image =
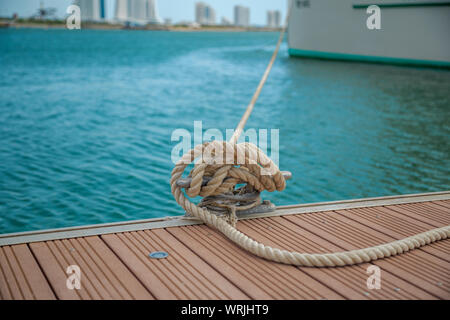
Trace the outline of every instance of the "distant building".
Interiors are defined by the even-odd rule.
[[[241,26],[245,27],[249,26],[250,22],[250,9],[247,7],[236,5],[234,8],[234,24],[237,26]]]
[[[115,17],[115,19],[121,22],[123,22],[127,21],[128,17],[128,0],[116,0]]]
[[[281,15],[280,11],[276,10],[270,10],[272,11],[267,11],[267,26],[272,28],[276,28],[280,27],[281,23]]]
[[[203,25],[212,25],[216,24],[216,16],[215,11],[211,6],[207,4],[202,2],[198,2],[195,6],[195,20],[198,24]]]
[[[84,21],[101,21],[105,19],[106,15],[105,4],[106,0],[77,0],[73,3],[79,6],[81,11],[81,20]]]
[[[222,17],[221,20],[221,25],[225,25],[227,26],[232,24],[232,23],[228,18],[224,17]]]
[[[115,19],[121,22],[132,23],[136,24],[161,23],[161,20],[158,15],[157,10],[156,0],[116,0],[116,6]]]
[[[157,5],[156,0],[147,0],[146,3],[146,14],[147,12],[146,18],[149,23],[160,23],[163,21],[162,20],[158,15],[157,9]]]

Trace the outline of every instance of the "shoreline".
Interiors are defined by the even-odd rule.
[[[185,25],[150,25],[139,27],[130,27],[119,24],[88,23],[87,23],[81,25],[81,30],[85,29],[88,30],[128,30],[132,31],[136,30],[145,31],[160,31],[183,32],[278,32],[283,28],[255,27],[220,26],[209,26],[193,27]],[[0,19],[0,29],[23,29],[27,28],[36,29],[67,29],[65,23],[59,22],[37,22],[33,21],[23,22],[16,22],[4,19]]]

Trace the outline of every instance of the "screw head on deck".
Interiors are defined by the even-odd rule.
[[[154,251],[156,252],[151,252],[149,255],[150,258],[157,259],[163,259],[167,257],[168,257],[168,253],[167,252],[159,251]]]

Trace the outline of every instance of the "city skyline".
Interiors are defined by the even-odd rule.
[[[81,9],[81,16],[82,20],[89,21],[97,21],[105,19],[106,15],[105,8],[105,0],[74,0],[74,4],[78,5]]]
[[[250,21],[250,25],[258,25],[265,26],[267,23],[267,11],[272,10],[279,10],[283,18],[285,16],[287,5],[287,1],[265,0],[204,0],[205,3],[214,8],[216,15],[216,23],[220,23],[224,17],[227,21],[234,22],[234,6],[239,5],[249,7],[251,12]],[[53,7],[57,9],[55,17],[62,18],[66,16],[66,10],[69,5],[73,3],[73,0],[2,0],[0,3],[0,16],[5,17],[12,16],[15,12],[21,17],[29,17],[36,13],[42,1],[45,7]],[[195,4],[199,0],[161,0],[157,2],[158,13],[161,20],[169,19],[174,23],[185,21],[195,22]],[[113,20],[115,16],[115,0],[105,0],[106,20]]]
[[[251,8],[240,5],[236,5],[234,8],[234,25],[246,27],[250,25],[250,9]]]
[[[281,13],[277,10],[270,10],[268,11],[267,12],[267,26],[276,28],[281,26]]]
[[[197,2],[195,5],[195,22],[201,25],[212,25],[216,24],[216,14],[214,8],[206,3],[204,2]]]
[[[115,7],[115,13],[113,19],[122,22],[129,22],[138,24],[157,23],[161,23],[162,21],[158,14],[157,8],[157,4],[156,0],[117,0]]]

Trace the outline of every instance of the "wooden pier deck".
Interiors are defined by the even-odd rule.
[[[219,233],[198,222],[179,218],[157,219],[4,235],[0,235],[0,299],[450,299],[450,238],[401,255],[355,266],[332,268],[312,268],[283,265],[258,258],[239,248]],[[281,207],[274,213],[242,218],[236,227],[254,239],[275,247],[302,252],[333,252],[360,248],[388,242],[438,227],[450,225],[450,192],[298,205]],[[68,289],[66,284],[68,275],[66,271],[69,265],[78,265],[81,272],[81,289]],[[367,269],[372,264],[381,269],[381,289],[367,289]],[[148,254],[154,251],[165,251],[169,255],[164,259],[150,259]]]

